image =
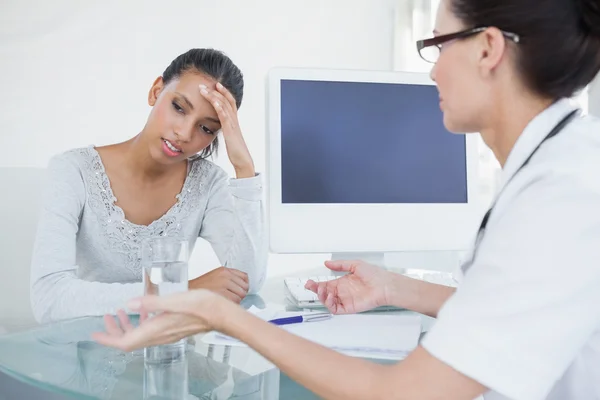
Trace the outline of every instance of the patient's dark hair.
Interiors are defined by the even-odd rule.
[[[450,0],[450,10],[469,27],[493,27],[520,35],[520,41],[515,46],[517,58],[517,66],[526,85],[537,94],[554,100],[571,96],[587,86],[600,71],[600,0]]]
[[[195,48],[186,52],[175,58],[162,74],[162,78],[165,85],[184,74],[188,72],[205,74],[220,83],[231,93],[235,100],[237,108],[241,107],[244,86],[243,75],[239,68],[235,65],[229,57],[222,52],[214,49]],[[216,138],[212,143],[199,154],[199,158],[207,158],[216,153],[218,149],[218,141]]]

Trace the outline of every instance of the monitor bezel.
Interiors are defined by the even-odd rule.
[[[267,79],[267,195],[269,246],[273,253],[322,253],[424,251],[451,251],[468,249],[472,243],[473,232],[482,213],[482,197],[480,191],[478,139],[476,134],[466,134],[466,162],[468,203],[455,204],[282,204],[281,165],[281,80],[302,80],[348,82],[393,83],[416,85],[435,85],[428,74],[407,72],[293,68],[275,68],[269,71]]]

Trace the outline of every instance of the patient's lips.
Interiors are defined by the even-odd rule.
[[[163,141],[163,146],[162,144],[163,151],[167,156],[171,157],[175,157],[179,156],[182,152],[182,149],[178,146],[172,142],[166,139],[162,139]]]

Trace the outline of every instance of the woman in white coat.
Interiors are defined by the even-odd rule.
[[[129,306],[142,311],[166,311],[134,329],[124,320],[119,328],[107,318],[108,332],[95,335],[98,342],[125,349],[172,341],[197,332],[215,329],[242,340],[274,363],[285,373],[323,398],[354,399],[472,399],[485,393],[486,399],[600,399],[600,266],[600,122],[593,117],[582,117],[568,99],[591,82],[600,68],[600,0],[441,0],[433,38],[416,43],[422,57],[435,64],[430,75],[438,86],[445,125],[452,132],[479,132],[503,167],[502,187],[480,227],[471,259],[463,266],[464,278],[457,290],[395,275],[361,262],[327,263],[328,268],[349,272],[346,276],[327,283],[307,283],[333,313],[358,312],[388,303],[437,317],[438,321],[412,355],[396,365],[384,366],[345,356],[295,336],[244,311],[237,305],[209,291],[196,291],[163,298],[150,297],[134,300]]]

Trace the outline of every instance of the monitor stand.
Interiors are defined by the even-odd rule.
[[[331,258],[332,261],[341,260],[360,260],[370,264],[385,268],[385,253],[381,252],[346,252],[342,253],[332,253]],[[340,272],[332,271],[332,275],[338,276],[345,275],[347,272]]]

